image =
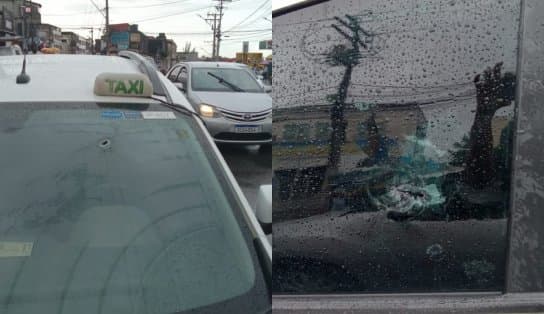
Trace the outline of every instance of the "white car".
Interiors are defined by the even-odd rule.
[[[10,46],[4,46],[0,47],[0,56],[7,56],[18,55],[22,55],[22,49],[17,45],[12,45]]]
[[[245,65],[235,63],[219,62],[187,62],[177,64],[170,69],[167,76],[185,95],[192,106],[201,116],[214,140],[218,143],[253,144],[270,144],[272,140],[272,100],[263,87]]]
[[[271,247],[255,215],[201,120],[181,93],[143,57],[131,52],[121,52],[120,56],[30,55],[26,57],[26,73],[30,79],[16,79],[22,70],[23,56],[0,57],[0,143],[3,147],[0,160],[0,297],[5,301],[1,313],[118,313],[266,313],[270,311]],[[257,210],[257,216],[272,217],[259,211],[270,210],[269,204]]]

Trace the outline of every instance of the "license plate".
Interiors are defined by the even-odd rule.
[[[235,133],[257,133],[261,132],[261,127],[259,126],[235,126]]]

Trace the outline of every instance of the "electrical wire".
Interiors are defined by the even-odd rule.
[[[97,10],[102,15],[105,17],[106,17],[105,12],[104,14],[103,9],[100,9],[96,3],[92,0],[90,0],[90,1]]]
[[[196,12],[205,9],[206,9],[210,6],[204,6],[206,7],[202,7],[190,10],[186,10],[170,14],[166,15],[158,16],[155,17],[138,20],[132,21],[132,23],[137,23],[160,19],[176,16],[185,14],[190,13]]]
[[[237,24],[234,26],[223,32],[224,33],[228,32],[234,29],[239,26],[250,18],[258,11],[268,3],[269,3],[269,0],[263,0],[261,4],[258,6],[256,10],[251,13],[245,18]]]
[[[163,6],[173,4],[177,4],[190,1],[192,0],[176,0],[178,1],[173,1],[164,3],[147,5],[133,6],[135,5],[125,6],[113,6],[109,8],[111,9],[132,9],[145,8]]]
[[[262,18],[271,14],[271,5],[265,9],[265,11],[251,20],[245,22],[238,26],[239,27],[247,27],[253,24],[262,20]]]

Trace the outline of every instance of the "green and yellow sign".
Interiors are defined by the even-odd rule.
[[[94,93],[99,96],[109,96],[132,97],[150,97],[153,93],[153,88],[151,82],[145,75],[136,73],[132,74],[120,73],[103,73],[98,75],[95,81]]]

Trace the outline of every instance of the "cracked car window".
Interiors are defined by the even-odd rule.
[[[276,16],[274,20],[274,129],[273,164],[274,170],[273,289],[277,293],[499,291],[504,288],[510,189],[518,33],[520,1],[489,0],[476,2],[459,0],[363,1],[339,0],[321,3]]]

